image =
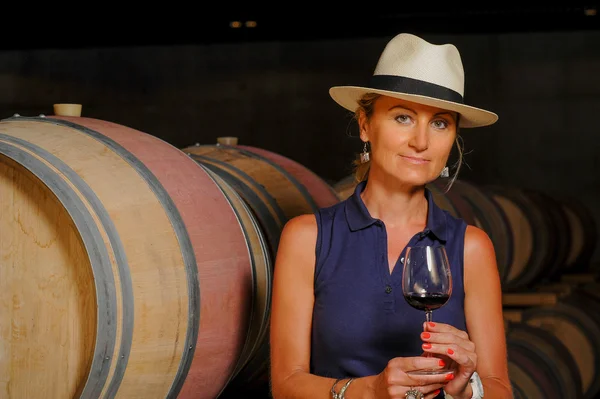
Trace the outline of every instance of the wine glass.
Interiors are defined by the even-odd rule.
[[[444,246],[438,246],[420,246],[408,247],[405,256],[402,280],[403,294],[405,299],[409,305],[419,310],[425,311],[425,318],[427,322],[432,321],[432,311],[438,309],[446,304],[452,293],[452,278],[447,254]],[[444,374],[450,371],[446,369],[409,371],[409,374],[429,375],[434,374]],[[425,357],[432,357],[431,353],[427,352]]]

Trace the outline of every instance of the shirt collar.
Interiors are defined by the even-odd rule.
[[[359,230],[367,227],[377,222],[379,220],[372,217],[369,212],[360,196],[366,185],[366,180],[358,183],[352,195],[348,199],[345,211],[348,225],[351,231]],[[432,193],[426,187],[425,192],[425,196],[428,202],[428,211],[426,227],[421,234],[433,233],[439,240],[446,241],[446,215],[444,211],[438,207],[434,200]]]

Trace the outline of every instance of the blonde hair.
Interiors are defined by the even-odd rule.
[[[374,111],[374,106],[375,102],[381,95],[374,93],[367,93],[358,100],[358,107],[355,112],[354,117],[358,123],[361,112],[365,113],[365,118],[370,119]],[[460,113],[457,119],[457,127],[455,143],[456,143],[458,154],[458,160],[454,166],[456,170],[449,182],[445,191],[448,192],[457,178],[463,162],[464,148],[464,144],[462,139],[459,134],[458,122],[460,118]],[[353,174],[357,183],[367,179],[370,168],[371,161],[361,162],[360,153],[353,162],[354,169]]]

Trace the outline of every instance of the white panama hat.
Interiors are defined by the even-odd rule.
[[[350,86],[333,86],[329,91],[332,98],[341,106],[353,112],[357,109],[357,102],[365,93],[375,93],[457,112],[461,115],[459,123],[459,127],[470,128],[490,125],[498,121],[498,115],[492,112],[464,104],[464,70],[458,49],[452,44],[434,45],[412,34],[402,33],[397,35],[388,42],[379,59],[368,87]]]

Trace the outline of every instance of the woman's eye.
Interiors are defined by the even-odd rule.
[[[409,123],[411,119],[410,116],[406,115],[401,115],[397,117],[396,120],[401,123]]]
[[[440,129],[445,129],[447,126],[448,128],[448,123],[444,120],[436,120],[432,122],[435,128]]]

